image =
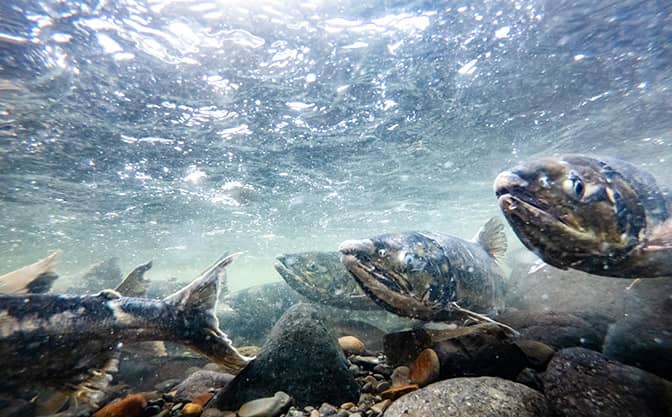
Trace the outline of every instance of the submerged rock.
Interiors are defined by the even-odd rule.
[[[545,398],[540,393],[521,384],[494,377],[478,377],[474,378],[455,378],[437,382],[403,396],[389,406],[384,417],[488,417],[492,416],[505,417],[544,417],[548,415],[548,410]]]
[[[288,409],[291,404],[291,397],[283,392],[277,392],[273,397],[263,398],[250,401],[242,405],[238,411],[238,417],[277,417]]]
[[[599,332],[591,323],[577,316],[566,313],[543,313],[527,311],[507,311],[498,316],[499,320],[520,332],[520,338],[540,341],[556,349],[560,349],[568,347],[583,347],[595,350],[601,350],[604,334]]]
[[[384,350],[388,363],[393,366],[402,366],[409,365],[418,355],[423,350],[432,346],[432,338],[428,331],[424,329],[409,330],[391,333],[386,334],[383,340],[384,346]]]
[[[438,356],[441,369],[440,374],[442,379],[460,376],[497,376],[510,379],[514,379],[521,370],[527,366],[527,358],[520,348],[507,336],[500,326],[487,323],[473,326],[459,328],[453,331],[453,335],[434,343],[432,347]]]
[[[581,348],[568,348],[557,352],[551,360],[543,377],[544,392],[553,411],[558,417],[629,416],[637,417],[652,416],[672,416],[672,383],[640,369],[609,360],[600,353]]]
[[[207,393],[214,389],[218,389],[224,387],[234,379],[234,375],[219,372],[204,370],[199,370],[190,375],[190,376],[174,388],[175,392],[175,400],[183,402],[191,401],[196,397]]]
[[[140,394],[134,394],[120,400],[109,404],[94,413],[92,417],[139,417],[143,416],[144,410],[147,404],[147,401],[144,395]]]
[[[359,394],[359,387],[348,367],[347,362],[334,334],[330,329],[324,325],[325,319],[314,306],[302,303],[291,308],[276,324],[259,354],[229,385],[211,400],[209,407],[233,410],[248,401],[259,398],[272,396],[278,391],[283,391],[293,397],[298,406],[314,405],[324,403],[339,404],[350,401],[357,401]]]

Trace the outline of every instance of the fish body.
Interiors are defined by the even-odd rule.
[[[611,158],[596,158],[579,155],[568,155],[530,161],[499,174],[493,184],[501,210],[521,242],[548,264],[563,269],[574,269],[602,276],[637,278],[672,276],[672,223],[670,219],[671,207],[668,197],[651,174],[627,162]]]
[[[502,306],[502,272],[495,259],[506,251],[506,241],[503,231],[503,225],[497,219],[493,219],[484,226],[474,243],[452,235],[429,232],[410,232],[395,234],[386,234],[367,239],[346,241],[339,245],[343,263],[367,294],[382,307],[398,315],[429,321],[449,320],[461,317],[456,307],[481,314],[495,314]]]
[[[149,341],[170,341],[184,345],[201,353],[233,372],[240,370],[250,360],[238,353],[221,330],[214,314],[220,286],[219,280],[233,257],[228,257],[219,261],[205,273],[183,289],[161,300],[130,297],[123,297],[115,290],[106,290],[94,295],[77,296],[48,294],[0,295],[0,355],[6,359],[6,364],[0,370],[0,390],[13,392],[39,385],[73,393],[90,402],[95,402],[110,378],[109,373],[115,371],[119,348],[126,343]]]
[[[335,307],[356,310],[380,310],[379,306],[367,296],[340,261],[340,252],[322,252],[315,251],[282,255],[276,258],[275,268],[287,283],[296,291],[311,301]]]

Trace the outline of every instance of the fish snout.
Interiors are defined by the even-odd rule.
[[[368,239],[363,239],[359,240],[347,240],[341,243],[338,250],[341,252],[342,256],[346,256],[348,255],[353,256],[361,260],[364,258],[368,259],[375,254],[375,246],[372,240]]]
[[[521,177],[516,173],[512,171],[502,171],[496,178],[494,182],[493,187],[495,194],[499,197],[505,194],[509,194],[513,188],[524,188],[528,186],[529,182]]]

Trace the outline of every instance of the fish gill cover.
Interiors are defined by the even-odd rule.
[[[119,256],[125,266],[155,259],[159,276],[188,278],[223,249],[247,251],[232,271],[231,287],[277,279],[272,267],[275,254],[316,249],[335,250],[340,241],[392,231],[428,229],[469,237],[498,210],[491,191],[492,179],[503,169],[540,153],[597,153],[623,157],[650,169],[664,183],[670,183],[671,75],[672,18],[664,2],[628,1],[465,1],[461,2],[253,1],[12,1],[0,3],[0,250],[3,270],[11,271],[57,248],[64,250],[63,271],[75,272],[106,257]]]

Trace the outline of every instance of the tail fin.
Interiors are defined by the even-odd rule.
[[[1,276],[0,277],[0,293],[9,294],[43,293],[49,291],[54,280],[58,277],[53,271],[58,257],[62,252],[58,250],[47,257],[32,264]]]
[[[479,231],[475,237],[475,241],[484,248],[486,252],[494,258],[499,260],[505,255],[507,248],[507,241],[503,224],[498,217],[492,217]]]
[[[143,297],[146,292],[146,283],[149,281],[144,279],[144,275],[148,270],[152,268],[152,261],[138,266],[131,271],[116,288],[115,290],[123,296],[130,297]]]
[[[229,372],[238,373],[251,359],[240,354],[232,345],[226,334],[219,329],[219,324],[216,314],[216,308],[221,287],[220,279],[225,282],[225,269],[240,253],[236,253],[221,258],[198,278],[190,284],[173,294],[165,298],[164,302],[173,306],[185,316],[185,320],[193,319],[193,323],[188,323],[188,334],[182,342],[221,365]]]

